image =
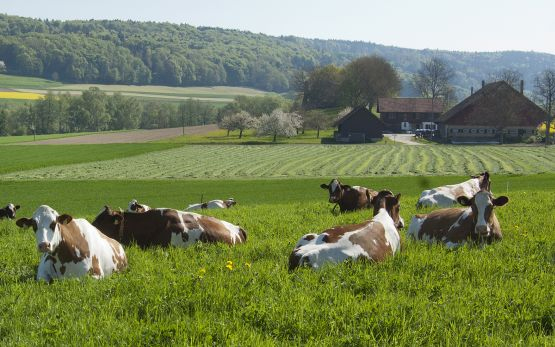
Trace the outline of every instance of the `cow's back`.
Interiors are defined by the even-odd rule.
[[[447,208],[434,211],[428,214],[424,214],[416,215],[412,218],[408,233],[408,235],[414,238],[428,241],[455,242],[466,239],[469,235],[469,227],[467,224],[472,221],[470,217],[471,211],[469,208]]]
[[[177,211],[169,209],[156,209],[141,213],[124,213],[124,234],[122,242],[129,243],[135,241],[140,247],[155,246],[169,246],[171,238],[171,231],[176,228],[175,226],[181,223]]]

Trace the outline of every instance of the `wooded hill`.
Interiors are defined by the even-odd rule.
[[[531,52],[515,52],[473,53],[409,49],[380,45],[375,43],[334,40],[307,39],[296,37],[275,37],[243,31],[165,23],[106,20],[71,21],[41,20],[0,14],[0,61],[4,61],[6,73],[42,77],[65,82],[119,84],[152,84],[176,86],[209,86],[216,85],[247,86],[265,90],[281,92],[293,89],[293,78],[297,70],[310,70],[316,66],[331,64],[342,66],[358,56],[378,54],[388,60],[399,72],[404,82],[403,95],[415,95],[407,78],[420,67],[420,62],[434,55],[444,59],[456,73],[454,83],[461,97],[469,94],[471,86],[479,87],[481,80],[504,68],[517,70],[522,73],[526,81],[526,89],[531,89],[533,79],[541,70],[555,67],[555,55]]]

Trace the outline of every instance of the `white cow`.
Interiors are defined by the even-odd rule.
[[[50,282],[54,279],[60,279],[68,277],[79,277],[89,274],[98,280],[115,272],[123,271],[127,266],[127,259],[121,244],[106,236],[84,219],[74,219],[66,214],[60,216],[55,210],[48,206],[42,205],[35,212],[31,218],[22,218],[17,220],[16,224],[22,228],[32,227],[35,232],[37,247],[42,254],[37,273],[37,281],[42,280]]]
[[[471,179],[461,183],[433,188],[433,189],[423,191],[416,205],[417,210],[423,207],[431,207],[435,206],[440,207],[452,207],[457,204],[457,198],[460,196],[474,196],[480,189],[480,185],[486,172],[476,176],[471,176]]]
[[[205,203],[201,203],[193,204],[189,205],[185,210],[186,211],[190,211],[202,209],[220,209],[229,208],[236,204],[236,202],[233,198],[229,198],[226,200],[212,200]]]
[[[142,213],[151,210],[151,208],[147,205],[143,204],[139,204],[137,200],[135,199],[134,199],[129,202],[127,212],[131,212]]]

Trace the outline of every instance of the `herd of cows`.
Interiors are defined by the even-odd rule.
[[[66,214],[61,215],[49,206],[43,205],[36,210],[31,218],[20,218],[15,223],[22,228],[33,227],[38,250],[42,254],[37,273],[37,280],[49,281],[67,277],[79,277],[89,274],[95,278],[101,278],[127,268],[127,258],[122,244],[127,245],[134,243],[141,247],[158,246],[169,246],[186,247],[197,242],[221,242],[231,245],[247,242],[247,234],[240,226],[212,217],[189,211],[210,208],[228,208],[235,205],[235,200],[231,198],[191,205],[184,211],[168,208],[151,208],[134,200],[130,202],[127,211],[115,210],[106,205],[91,223],[84,219],[75,219]],[[404,227],[404,221],[400,214],[401,194],[393,194],[390,190],[375,191],[366,187],[342,185],[336,178],[328,184],[322,184],[321,188],[329,190],[329,202],[336,204],[344,212],[367,208],[373,210],[373,218],[358,224],[337,226],[317,234],[313,233],[304,235],[297,243],[289,258],[289,270],[305,265],[316,269],[327,263],[339,263],[349,259],[367,259],[371,261],[380,261],[399,252],[401,247],[400,229]],[[507,196],[494,197],[491,191],[491,181],[487,171],[462,183],[440,187],[424,191],[416,204],[417,208],[438,206],[443,207],[426,214],[417,214],[412,218],[407,235],[415,239],[430,242],[441,242],[450,247],[457,247],[468,241],[480,243],[490,243],[502,238],[500,225],[493,208],[508,203]],[[14,219],[20,206],[10,204],[0,211],[0,218]],[[459,202],[463,207],[452,207]]]

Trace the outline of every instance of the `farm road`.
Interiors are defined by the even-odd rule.
[[[17,143],[23,145],[61,144],[97,144],[120,143],[138,143],[147,142],[169,138],[180,136],[183,134],[183,128],[180,127],[176,128],[172,128],[148,130],[140,130],[124,132],[104,133],[63,138],[44,140],[31,142]],[[216,124],[209,125],[185,127],[185,134],[187,135],[200,134],[210,132],[218,129]]]
[[[423,145],[413,140],[414,136],[415,135],[409,134],[385,134],[383,135],[389,138],[389,139],[394,141],[397,142],[409,145]]]

